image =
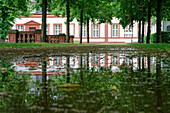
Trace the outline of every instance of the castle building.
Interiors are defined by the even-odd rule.
[[[89,24],[89,31],[90,43],[134,43],[138,42],[138,30],[139,32],[138,22],[134,23],[133,28],[130,28],[128,25],[124,30],[123,27],[119,24],[119,20],[116,18],[114,16],[111,22],[113,23],[107,23],[95,24],[91,22]],[[41,29],[42,21],[42,16],[41,11],[33,11],[32,14],[32,16],[26,17],[23,16],[19,19],[18,17],[15,21],[15,25],[11,28],[13,29],[17,29],[19,31],[34,31],[37,29]],[[47,21],[46,34],[49,35],[57,35],[60,33],[68,34],[67,33],[67,25],[65,24],[66,20],[66,17],[62,18],[61,15],[59,17],[57,16],[52,15],[48,13],[47,14]],[[71,22],[70,23],[70,35],[73,35],[74,37],[74,41],[79,41],[80,39],[80,26],[77,20],[75,19]],[[83,39],[83,43],[86,43],[87,41],[87,26],[85,25],[83,25],[83,30],[82,35]],[[146,24],[145,26],[145,36],[146,34]]]

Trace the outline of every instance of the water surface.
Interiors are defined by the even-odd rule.
[[[115,48],[105,51],[101,47],[100,51],[84,53],[59,53],[35,55],[21,55],[8,59],[1,59],[0,98],[0,112],[5,113],[21,112],[22,113],[50,113],[54,112],[59,113],[122,113],[126,112],[133,113],[166,113],[170,112],[170,89],[169,62],[169,57],[163,53],[149,53],[130,48],[115,49]]]

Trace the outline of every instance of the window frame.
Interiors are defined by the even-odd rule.
[[[131,26],[129,30],[129,25],[125,27],[124,32],[124,37],[133,37],[133,30]]]
[[[18,24],[17,23],[16,28],[18,31],[24,31],[24,25],[22,24]],[[19,27],[17,26],[22,26],[22,30],[19,30]]]
[[[99,25],[93,25],[93,37],[99,37]]]
[[[100,38],[100,24],[93,24],[92,22],[91,27],[91,37],[93,38]],[[96,36],[94,37],[94,26],[92,25],[98,25],[98,36]]]
[[[56,25],[60,25],[60,31],[58,35],[61,33],[62,33],[62,23],[54,23],[53,26],[53,35],[57,35],[56,32]]]
[[[112,31],[111,37],[119,37],[119,24],[112,24],[111,29],[111,33]],[[118,26],[117,27],[115,30],[114,26]],[[116,35],[114,35],[114,30],[115,32]],[[117,34],[116,32],[117,30]]]
[[[55,25],[55,35],[59,35],[61,32],[61,25]]]
[[[82,25],[82,37],[86,37],[87,35],[87,30],[86,25]]]

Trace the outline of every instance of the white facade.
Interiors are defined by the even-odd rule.
[[[170,31],[170,21],[162,21],[161,24],[161,31]],[[155,22],[151,24],[151,34],[154,33],[158,32],[155,30],[157,30],[157,26],[156,22]],[[169,30],[168,28],[169,26]]]
[[[138,40],[138,26],[136,22],[133,26],[133,29],[130,30],[133,31],[128,33],[132,34],[128,37],[126,36],[127,32],[123,29],[121,25],[119,25],[119,21],[117,18],[113,17],[111,25],[110,23],[102,23],[97,25],[100,26],[96,29],[99,31],[94,32],[94,28],[93,27],[98,23],[94,24],[90,22],[89,29],[90,42],[95,43],[101,43],[105,42],[112,43],[126,43],[137,42]],[[42,18],[41,14],[34,14],[33,16],[27,17],[21,17],[21,19],[16,18],[15,25],[11,28],[14,29],[18,29],[18,26],[23,26],[23,31],[29,31],[37,29],[41,29],[42,19]],[[62,18],[60,15],[59,17],[48,14],[47,17],[48,32],[46,33],[49,35],[55,35],[55,26],[57,25],[61,27],[61,33],[63,33],[67,34],[66,27],[67,29],[66,23],[65,25],[66,20],[66,16],[65,18]],[[76,19],[75,19],[71,22],[70,23],[70,35],[74,35],[74,41],[79,41],[80,39],[80,26]],[[117,36],[115,36],[113,35],[114,31],[113,29],[113,25],[117,25],[118,26],[117,29],[118,33]],[[86,28],[86,37],[83,37],[83,42],[87,42],[87,26]],[[93,33],[97,33],[97,37],[94,37]]]

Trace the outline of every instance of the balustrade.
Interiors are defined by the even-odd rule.
[[[8,31],[9,38],[9,42],[15,43],[19,42],[17,43],[29,43],[40,42],[41,40],[41,32],[40,30],[36,31],[25,31],[11,30],[12,31]],[[46,42],[51,43],[62,43],[66,42],[66,36],[65,34],[61,34],[59,35],[47,35],[46,38]],[[70,43],[73,43],[73,40],[74,36],[70,36]]]
[[[57,35],[47,35],[47,38],[46,39],[48,43],[59,43],[59,36]]]
[[[19,32],[18,41],[17,39],[18,43],[34,43],[35,41],[35,33],[29,32]]]

